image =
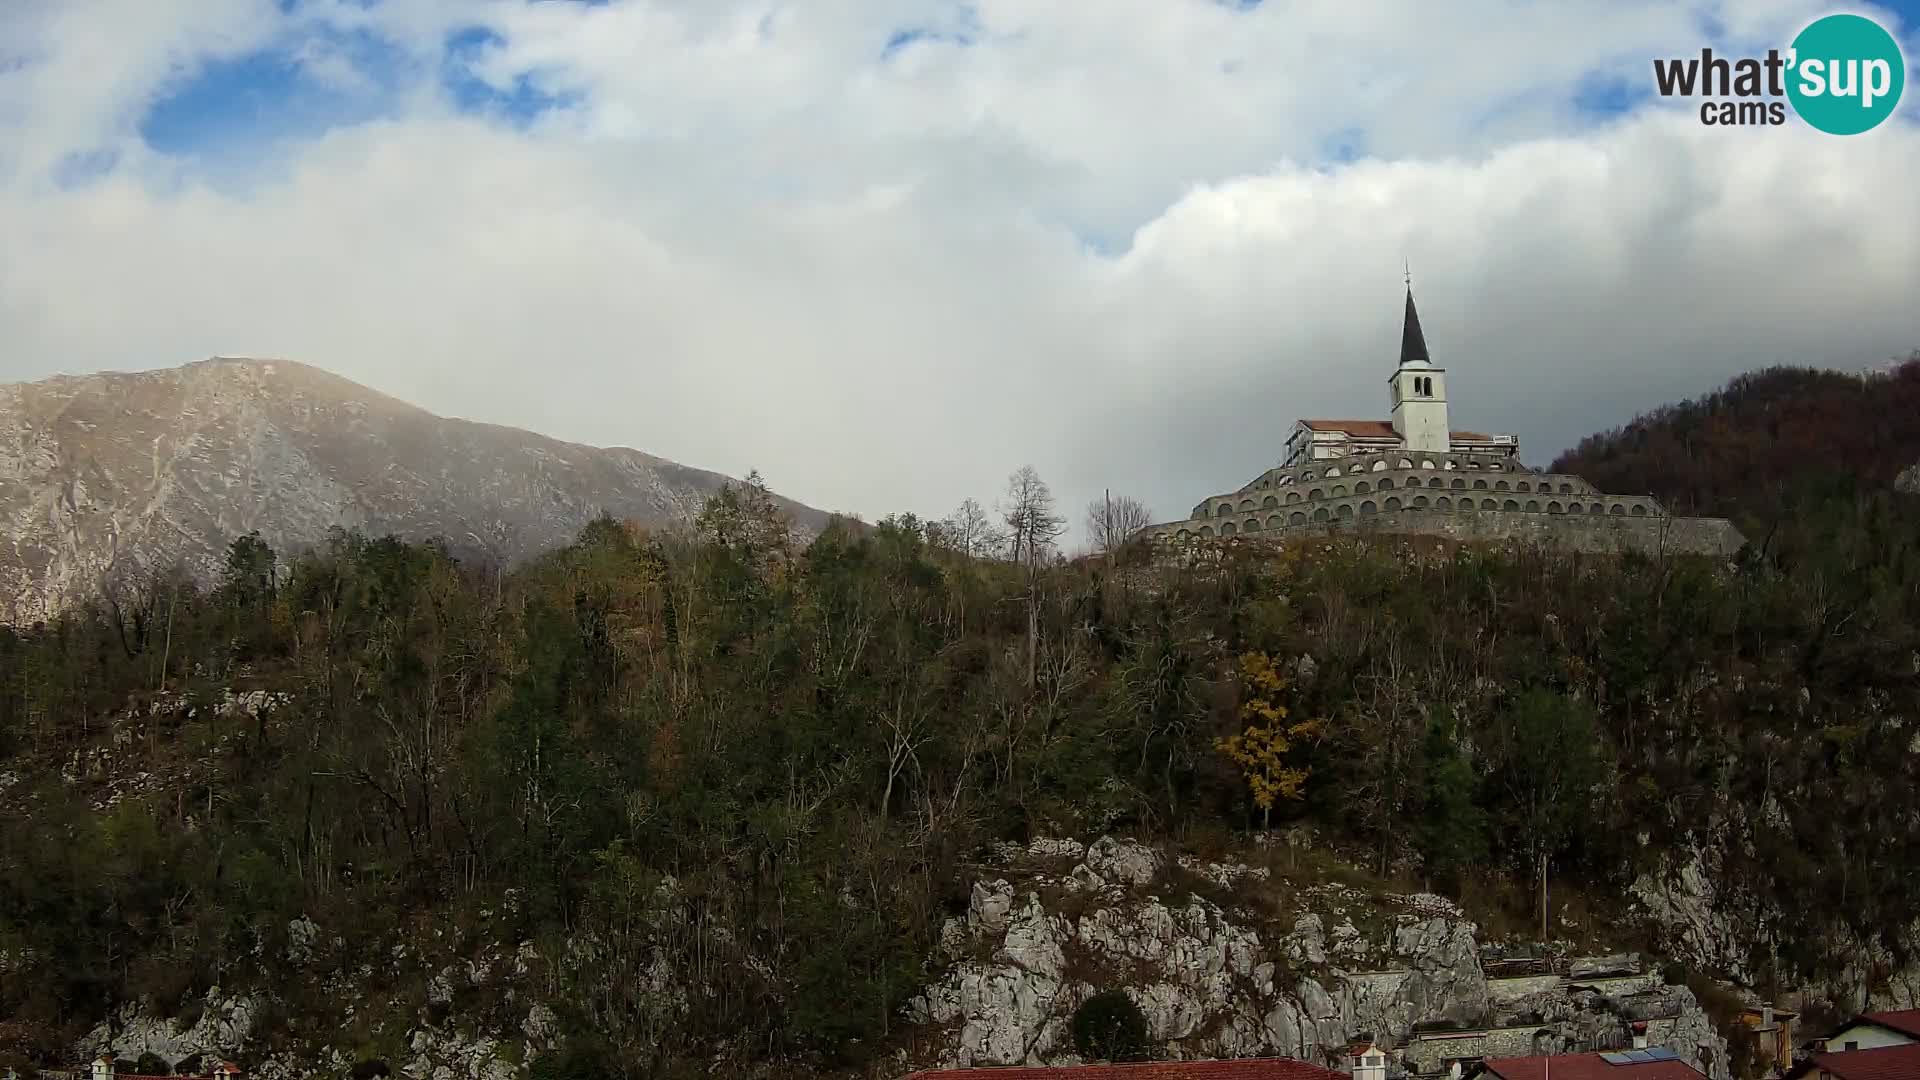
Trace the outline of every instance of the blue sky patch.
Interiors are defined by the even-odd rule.
[[[508,86],[496,86],[474,74],[474,63],[485,50],[503,45],[505,40],[491,29],[476,26],[457,31],[446,40],[446,57],[442,69],[442,84],[456,106],[465,111],[494,115],[523,126],[549,110],[568,107],[578,102],[577,95],[552,92],[541,87],[533,73],[519,73]]]
[[[905,49],[920,43],[939,44],[951,44],[964,47],[975,43],[972,35],[964,32],[950,33],[924,28],[909,28],[895,31],[889,37],[882,51],[882,59],[890,59]]]
[[[1323,159],[1334,164],[1349,164],[1366,156],[1368,145],[1365,131],[1358,127],[1347,127],[1334,132],[1322,140],[1320,151]]]
[[[1593,72],[1579,80],[1574,89],[1573,98],[1575,107],[1582,113],[1604,116],[1616,116],[1630,111],[1652,96],[1651,82],[1645,78],[1634,80],[1620,74],[1608,72]]]
[[[943,44],[964,47],[974,45],[978,40],[982,29],[975,8],[969,4],[959,8],[947,27],[923,26],[911,26],[898,28],[890,34],[881,52],[881,60],[890,60],[900,52],[917,44]]]
[[[248,143],[320,135],[331,129],[370,121],[387,113],[407,61],[394,45],[364,31],[347,33],[322,33],[229,59],[208,62],[154,103],[139,123],[140,136],[155,149],[168,154],[218,154]]]

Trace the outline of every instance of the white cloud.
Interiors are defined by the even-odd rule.
[[[1908,124],[1845,140],[1789,129],[1715,131],[1661,108],[1604,127],[1574,115],[1573,89],[1596,68],[1638,77],[1649,59],[1699,47],[1694,12],[1663,4],[1271,4],[1242,15],[1200,0],[979,3],[969,22],[951,5],[919,0],[879,23],[867,4],[730,3],[311,5],[282,20],[268,4],[155,1],[21,28],[41,59],[0,77],[0,378],[169,365],[221,352],[302,358],[436,410],[741,472],[759,466],[782,491],[832,509],[940,513],[1031,461],[1074,508],[1110,485],[1172,516],[1268,465],[1295,415],[1381,415],[1399,327],[1399,266],[1411,258],[1427,330],[1465,427],[1518,431],[1536,464],[1584,433],[1757,364],[1784,361],[1866,362],[1920,345],[1910,298],[1920,289],[1920,138]],[[447,33],[478,21],[502,39],[473,69],[501,89],[523,75],[580,103],[521,129],[459,114],[427,83],[409,87],[388,119],[275,150],[270,179],[236,187],[195,164],[133,152],[110,178],[62,192],[37,172],[67,152],[128,140],[142,108],[199,58],[284,40],[315,19],[381,32],[435,69]],[[1328,140],[1355,131],[1372,157],[1346,167],[1321,166]],[[906,27],[974,37],[970,47],[931,37],[881,58],[890,36]],[[1731,29],[1761,38],[1792,29],[1782,9]],[[95,64],[115,77],[76,90]]]

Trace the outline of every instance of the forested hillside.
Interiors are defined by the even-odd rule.
[[[1846,505],[1871,502],[1887,493],[1898,474],[1920,462],[1920,354],[1886,371],[1866,376],[1809,368],[1773,368],[1738,377],[1719,391],[1652,412],[1619,429],[1591,436],[1554,462],[1551,470],[1578,473],[1606,491],[1655,494],[1674,512],[1728,516],[1772,555],[1782,546],[1810,555],[1846,531],[1834,517],[1853,518]]]
[[[398,1000],[406,1017],[505,1009],[491,989],[445,993],[362,961],[475,929],[530,944],[527,980],[574,1038],[535,1071],[659,1075],[711,1056],[851,1071],[902,1036],[903,1006],[937,971],[940,922],[967,907],[966,860],[991,840],[1110,831],[1212,851],[1277,832],[1348,861],[1354,878],[1463,895],[1482,916],[1534,926],[1540,874],[1601,904],[1667,856],[1731,831],[1766,841],[1731,845],[1720,871],[1777,910],[1744,974],[1766,994],[1837,978],[1836,940],[1878,940],[1899,969],[1920,907],[1920,791],[1910,744],[1920,712],[1920,500],[1888,493],[1885,480],[1920,454],[1895,400],[1915,400],[1920,373],[1912,364],[1865,387],[1840,376],[1770,372],[1585,444],[1558,465],[1614,491],[1652,490],[1684,509],[1771,520],[1739,563],[1318,541],[1163,566],[1135,550],[1073,563],[1037,558],[1051,511],[1028,473],[1011,524],[1029,542],[983,559],[977,515],[953,527],[904,517],[794,545],[759,486],[727,488],[684,536],[596,522],[571,547],[512,572],[459,565],[438,547],[348,536],[296,559],[241,537],[217,589],[169,579],[39,628],[0,634],[0,1019],[0,1054],[53,1063],[119,1001],[171,1016],[214,986],[271,990],[274,1045],[343,1047],[366,1071],[399,1053],[399,1030],[353,1004]],[[326,972],[294,978],[281,968],[303,919],[341,936]],[[321,976],[349,976],[357,991],[344,1001]]]

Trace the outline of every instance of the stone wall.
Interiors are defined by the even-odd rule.
[[[1565,980],[1558,974],[1505,978],[1488,978],[1487,985],[1490,1002],[1497,1005],[1515,1001],[1526,997],[1559,989]]]
[[[1660,516],[1560,515],[1494,510],[1459,511],[1428,508],[1379,512],[1364,516],[1267,530],[1238,540],[1275,541],[1308,536],[1371,535],[1409,535],[1438,537],[1463,542],[1524,542],[1560,550],[1607,554],[1636,550],[1651,553],[1662,551],[1731,556],[1745,544],[1745,537],[1726,519]],[[1151,538],[1162,543],[1181,544],[1181,523],[1157,528]]]
[[[1669,550],[1731,555],[1745,543],[1730,523],[1719,519],[1674,518],[1653,497],[1602,493],[1578,476],[1536,472],[1497,456],[1461,453],[1411,453],[1395,452],[1300,463],[1269,470],[1237,490],[1212,496],[1195,506],[1189,519],[1152,526],[1143,535],[1159,544],[1362,530],[1440,536],[1463,540],[1524,540],[1577,551]]]
[[[1611,976],[1594,979],[1572,979],[1572,983],[1578,986],[1590,988],[1602,994],[1612,997],[1622,997],[1654,991],[1665,983],[1659,972]]]
[[[1403,1051],[1402,1060],[1408,1071],[1417,1074],[1435,1074],[1445,1072],[1449,1062],[1460,1059],[1529,1056],[1536,1052],[1536,1036],[1544,1033],[1539,1049],[1550,1052],[1559,1048],[1559,1042],[1551,1025],[1531,1024],[1464,1033],[1412,1037]]]

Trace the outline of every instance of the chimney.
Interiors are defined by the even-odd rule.
[[[1361,1042],[1352,1048],[1352,1080],[1385,1080],[1387,1067],[1386,1055],[1379,1047],[1369,1042]]]
[[[241,1067],[230,1061],[222,1061],[215,1066],[212,1073],[214,1080],[238,1080],[242,1073]]]
[[[1632,1038],[1631,1045],[1633,1049],[1640,1050],[1646,1049],[1648,1045],[1647,1030],[1647,1025],[1645,1021],[1638,1021],[1632,1024]]]
[[[93,1061],[91,1067],[91,1080],[113,1080],[115,1073],[114,1061],[112,1057],[103,1055]]]

